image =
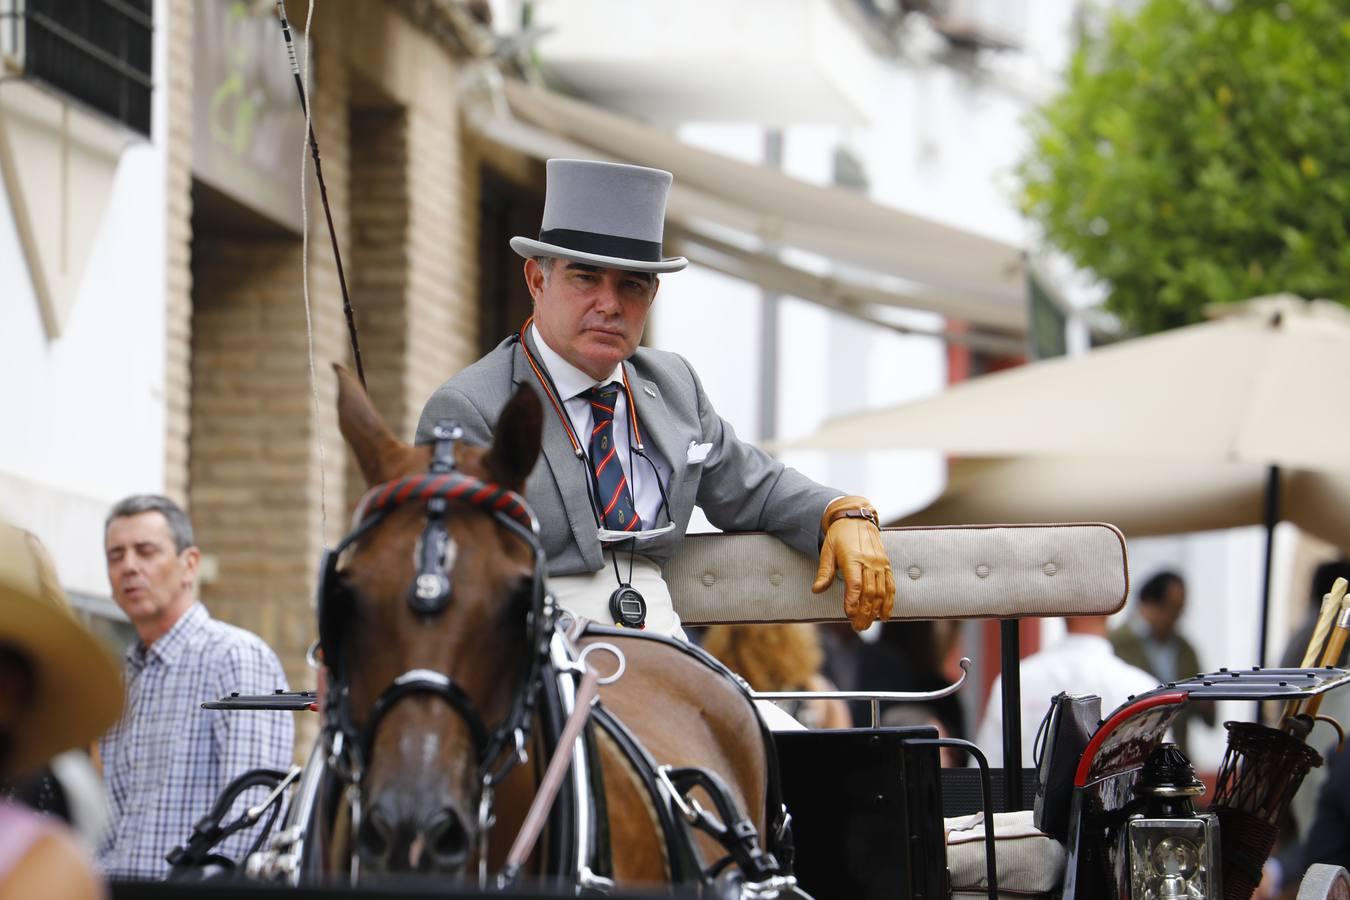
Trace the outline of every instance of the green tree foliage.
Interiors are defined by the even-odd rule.
[[[1041,225],[1049,241],[1104,281],[1111,292],[1108,307],[1134,329],[1147,333],[1197,321],[1204,306],[1283,291],[1350,301],[1350,244],[1346,234],[1350,207],[1350,1],[1341,0],[1148,0],[1132,14],[1114,16],[1098,36],[1086,41],[1072,59],[1064,92],[1042,109],[1033,124],[1033,149],[1020,168],[1024,211]]]

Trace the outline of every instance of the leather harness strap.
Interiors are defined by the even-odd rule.
[[[623,757],[650,797],[665,845],[670,879],[677,883],[700,883],[703,879],[704,869],[689,830],[677,820],[675,810],[657,778],[658,765],[631,732],[608,710],[601,706],[593,712],[593,720],[618,747]]]
[[[755,708],[755,701],[749,685],[722,662],[698,645],[659,634],[628,629],[617,629],[588,620],[582,620],[582,624],[573,631],[574,640],[588,635],[658,642],[677,650],[701,663],[722,676],[745,698],[759,725],[765,753],[766,774],[765,819],[767,834],[763,836],[766,850],[774,854],[784,866],[790,868],[793,853],[791,839],[787,831],[788,819],[782,793],[778,755],[772,733]]]

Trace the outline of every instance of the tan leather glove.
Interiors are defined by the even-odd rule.
[[[878,618],[886,620],[892,613],[895,591],[895,582],[888,558],[882,545],[876,511],[868,499],[858,496],[845,496],[831,502],[822,515],[821,526],[824,535],[818,572],[812,587],[814,594],[828,589],[837,571],[845,580],[844,611],[856,631],[862,631]]]

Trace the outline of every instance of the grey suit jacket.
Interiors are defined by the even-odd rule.
[[[678,548],[696,503],[714,525],[727,531],[767,531],[811,556],[818,551],[819,520],[828,502],[843,493],[818,484],[737,438],[732,427],[717,415],[690,363],[677,354],[641,347],[625,364],[643,440],[657,448],[673,470],[666,490],[676,528],[671,533],[639,544],[639,552],[663,566]],[[551,575],[563,575],[597,571],[604,563],[587,487],[587,463],[576,456],[569,438],[521,350],[515,335],[436,389],[421,413],[416,440],[426,442],[437,419],[453,419],[463,427],[467,441],[488,445],[502,409],[519,385],[528,385],[538,393],[544,408],[543,451],[526,484],[526,498],[539,520]],[[687,460],[690,443],[711,443],[711,449],[702,464]]]

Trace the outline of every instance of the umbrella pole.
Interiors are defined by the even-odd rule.
[[[1003,733],[1004,811],[1019,811],[1025,808],[1022,792],[1022,749],[1021,728],[1020,649],[1020,621],[1015,619],[1000,621],[1002,690],[1001,694]]]
[[[1258,666],[1264,666],[1264,659],[1267,642],[1275,530],[1280,518],[1280,474],[1278,466],[1272,465],[1268,469],[1268,476],[1264,499],[1264,521],[1266,533],[1264,576],[1257,661]]]

